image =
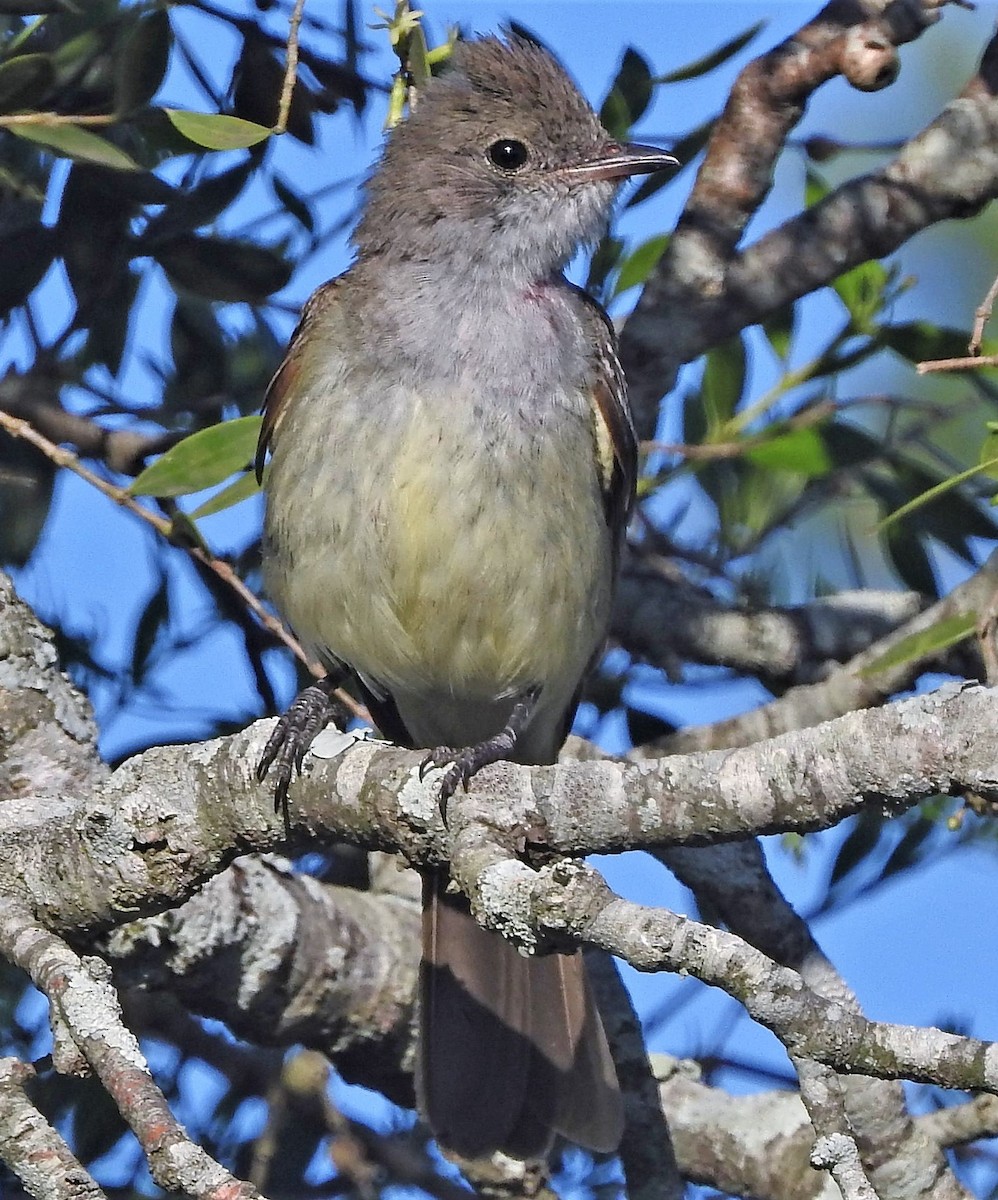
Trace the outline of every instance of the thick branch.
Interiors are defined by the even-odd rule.
[[[617,589],[612,634],[627,650],[663,667],[678,659],[723,666],[750,673],[760,672],[770,679],[801,681],[813,679],[829,661],[846,661],[915,616],[925,604],[916,592],[848,591],[789,608],[737,608],[722,602],[676,575],[662,559],[631,554],[626,559]]]
[[[938,3],[868,1],[862,4],[834,2],[794,37],[746,69],[713,136],[687,211],[622,333],[621,354],[641,434],[651,437],[659,398],[672,388],[678,368],[741,329],[759,321],[867,259],[887,254],[928,225],[950,218],[972,216],[998,194],[998,107],[995,97],[998,61],[995,42],[987,48],[978,74],[955,100],[885,168],[843,185],[821,202],[736,255],[733,245],[767,192],[773,164],[808,95],[838,70],[848,75],[850,43],[864,54],[864,30],[871,34],[870,53],[879,39],[888,47],[915,36],[938,15]]]

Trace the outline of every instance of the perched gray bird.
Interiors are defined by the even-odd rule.
[[[303,693],[279,726],[261,764],[261,777],[277,759],[279,800],[325,714],[330,689],[348,671],[353,673],[381,730],[402,746],[429,748],[428,762],[449,766],[440,790],[444,801],[483,764],[505,758],[530,765],[554,762],[571,723],[583,680],[605,641],[618,554],[635,491],[635,442],[611,326],[600,307],[561,275],[578,246],[599,238],[620,180],[676,164],[663,150],[614,142],[562,68],[543,49],[513,36],[459,43],[448,71],[426,85],[410,118],[393,131],[367,189],[366,208],[354,235],[356,263],[312,295],[266,398],[257,466],[271,449],[264,545],[266,586],[285,619],[328,668],[328,679]],[[439,1141],[468,1157],[500,1149],[524,1159],[544,1152],[555,1133],[595,1150],[612,1151],[620,1139],[623,1112],[614,1068],[579,954],[530,958],[474,923],[464,899],[447,893],[444,871],[426,876],[419,1085],[420,1102]]]

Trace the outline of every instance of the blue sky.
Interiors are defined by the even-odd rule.
[[[998,960],[998,929],[985,913],[998,866],[994,853],[980,850],[945,858],[818,924],[818,938],[874,1018],[930,1024],[957,1015],[978,1035],[998,1039],[998,1007],[991,966]],[[669,142],[716,111],[737,70],[752,54],[789,34],[820,6],[805,3],[591,0],[498,4],[477,2],[426,4],[434,33],[453,21],[479,33],[491,30],[510,15],[529,26],[558,53],[594,104],[604,96],[626,46],[637,45],[656,71],[668,71],[704,55],[760,19],[769,22],[755,43],[734,61],[708,77],[661,90],[635,136]],[[73,477],[64,476],[37,555],[16,577],[20,591],[45,614],[100,632],[100,653],[112,664],[127,657],[138,615],[153,586],[149,533]],[[948,8],[941,27],[902,51],[902,80],[882,93],[863,97],[838,81],[821,91],[811,105],[802,130],[885,141],[910,134],[939,111],[944,93],[968,75],[993,23],[996,6],[983,4],[975,14]],[[236,636],[225,630],[212,632],[156,674],[156,689],[111,718],[109,688],[95,692],[98,715],[107,714],[102,745],[109,758],[145,740],[202,737],[218,713],[247,720],[258,714],[256,694]],[[903,302],[908,315],[968,323],[967,296],[981,296],[995,273],[996,262],[980,252],[969,230],[953,225],[930,245],[923,237],[900,253],[902,265],[922,282]],[[359,125],[346,116],[328,119],[316,147],[281,146],[280,171],[321,185],[359,180],[377,153],[383,113],[375,103]],[[773,842],[768,853],[776,876],[794,903],[806,911],[818,891],[841,830],[812,840],[804,867]],[[641,856],[602,861],[613,886],[632,898],[685,910],[689,900],[663,869]],[[707,1042],[713,1021],[723,1019],[730,1002],[706,993],[663,1029],[655,1048],[680,1053]],[[691,178],[689,171],[622,222],[624,235],[637,241],[671,227]],[[692,720],[708,720],[751,702],[750,694],[720,688],[664,691],[662,704]],[[177,631],[194,636],[209,623],[213,610],[180,557],[170,568]],[[141,396],[146,358],[159,355],[167,321],[150,282],[151,317],[138,329],[122,387]],[[349,250],[340,235],[296,272],[284,296],[293,308],[316,286],[349,265]],[[753,228],[766,228],[800,203],[804,163],[791,153],[779,168],[774,191]],[[205,523],[206,534],[220,551],[241,547],[259,520],[259,504],[251,502]],[[633,981],[640,1006],[647,1012],[690,984],[648,977]],[[743,1021],[738,1028],[742,1054],[782,1061],[770,1035]],[[168,81],[165,96],[172,103],[204,107],[179,74]],[[353,185],[331,197],[320,218],[327,229],[338,223]],[[293,690],[292,673],[275,653],[268,659],[285,701]],[[222,72],[234,47],[221,44],[203,48]],[[875,160],[855,154],[833,171],[865,171]],[[392,58],[386,49],[367,65],[371,74],[391,72]],[[59,299],[53,290],[48,326],[60,327]],[[9,339],[0,355],[17,362],[20,347]]]

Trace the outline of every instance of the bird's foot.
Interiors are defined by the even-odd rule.
[[[293,772],[301,773],[304,757],[314,739],[336,712],[337,706],[332,694],[341,681],[341,676],[331,674],[303,689],[280,718],[261,756],[256,772],[258,780],[263,781],[272,766],[276,764],[274,797],[276,811],[283,811],[287,817],[287,795]]]
[[[531,689],[516,701],[506,724],[499,733],[475,745],[460,748],[441,746],[430,750],[420,765],[419,776],[422,781],[428,769],[450,765],[440,782],[439,803],[442,816],[446,819],[446,806],[460,785],[466,791],[471,778],[485,766],[512,758],[520,735],[530,721],[536,707],[539,689]]]

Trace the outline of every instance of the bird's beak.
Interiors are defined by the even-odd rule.
[[[679,166],[679,160],[671,154],[659,148],[633,143],[611,142],[598,155],[584,162],[564,169],[564,173],[576,180],[620,180],[635,175],[649,174],[665,168]]]

